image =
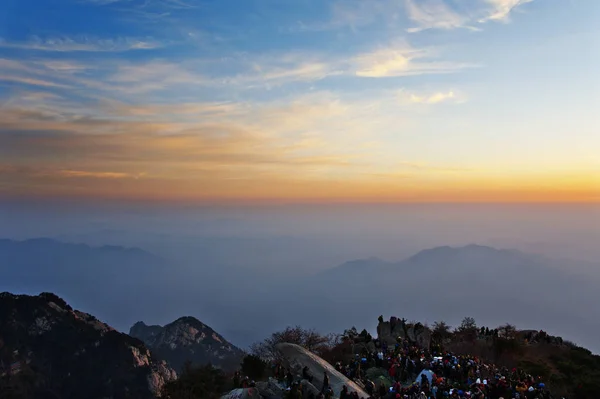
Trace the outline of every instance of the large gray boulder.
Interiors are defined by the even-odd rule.
[[[380,322],[377,327],[378,338],[381,342],[385,342],[389,345],[396,345],[398,337],[405,339],[412,343],[424,348],[429,348],[431,341],[431,331],[426,327],[419,323],[414,325],[405,323],[393,317],[392,320],[387,322]]]
[[[309,398],[311,393],[316,397],[320,392],[320,390],[310,382],[306,380],[302,380],[301,382],[303,394],[303,398],[305,399]]]
[[[295,374],[302,375],[302,370],[306,365],[313,378],[312,385],[320,390],[323,384],[324,372],[329,376],[329,384],[337,397],[345,384],[349,392],[357,392],[360,397],[367,398],[369,395],[365,392],[355,383],[336,370],[327,362],[318,356],[297,345],[288,343],[280,343],[275,348],[280,352],[287,367],[293,370]]]
[[[276,381],[272,378],[269,378],[269,381],[265,381],[257,382],[256,385],[261,395],[265,399],[278,399],[283,397],[284,395],[285,388],[283,387]]]

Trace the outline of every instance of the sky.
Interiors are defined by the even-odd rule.
[[[120,0],[3,0],[0,4],[0,198],[57,198],[173,201],[430,202],[600,202],[600,50],[600,2],[594,0]]]

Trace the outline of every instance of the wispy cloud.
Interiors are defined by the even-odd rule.
[[[405,0],[407,14],[410,19],[419,26],[406,29],[409,32],[417,32],[422,30],[435,28],[440,29],[469,28],[476,29],[467,25],[470,19],[467,15],[462,15],[455,11],[443,0]]]
[[[428,97],[420,97],[415,95],[411,95],[411,101],[414,103],[418,103],[435,104],[449,100],[455,99],[455,95],[453,91],[446,93],[436,93]]]
[[[32,78],[19,76],[11,75],[0,74],[0,81],[16,83],[33,86],[50,87],[61,88],[65,88],[69,86],[65,85],[46,80]]]
[[[150,50],[159,48],[165,45],[151,39],[124,38],[110,39],[105,39],[83,36],[81,37],[64,37],[46,38],[34,37],[26,42],[12,42],[0,39],[0,47],[40,51],[51,52],[123,52],[133,50]]]
[[[73,178],[86,178],[111,179],[117,179],[134,178],[136,179],[144,176],[144,173],[137,174],[133,174],[118,172],[95,172],[91,171],[71,170],[58,170],[56,171],[52,171],[51,174],[55,174],[62,177]]]
[[[509,17],[512,12],[518,7],[525,4],[534,1],[532,0],[485,0],[490,6],[491,8],[487,16],[480,19],[479,22],[485,22],[491,20],[495,20],[506,21]]]
[[[139,165],[156,173],[166,173],[173,176],[172,168],[187,165],[217,167],[230,171],[238,167],[255,168],[292,165],[339,165],[347,163],[343,155],[330,152],[301,154],[295,151],[310,149],[307,141],[301,147],[293,137],[285,138],[285,133],[299,128],[310,129],[305,120],[297,117],[308,115],[299,103],[288,109],[281,105],[280,110],[250,109],[235,117],[235,104],[180,104],[182,105],[112,106],[98,108],[106,113],[102,116],[83,117],[81,111],[55,110],[9,107],[0,108],[0,152],[7,156],[14,153],[27,158],[49,158],[85,166],[91,163],[95,166],[125,163]],[[324,118],[329,111],[325,108],[315,106],[305,110],[315,116],[320,112]],[[188,120],[179,120],[177,116],[182,113],[196,117]],[[64,177],[73,176],[88,177],[83,173],[65,173]],[[139,119],[120,119],[119,115],[133,116]],[[85,171],[89,168],[69,168],[64,170]],[[275,134],[275,128],[279,130],[279,134]]]
[[[372,52],[360,55],[355,58],[356,69],[355,72],[356,76],[376,78],[418,75],[429,74],[440,74],[456,72],[463,69],[475,67],[478,65],[463,63],[459,63],[435,60],[437,54],[431,49],[415,49],[403,43],[397,45],[379,49]]]
[[[401,90],[398,95],[398,98],[401,104],[425,104],[432,105],[447,102],[460,103],[465,101],[464,95],[460,93],[456,92],[452,90],[445,92],[435,92],[424,94],[419,94],[411,92],[405,90]]]
[[[464,167],[447,166],[439,165],[433,165],[426,162],[401,162],[396,165],[400,169],[410,169],[422,171],[427,172],[447,172],[451,173],[458,172],[470,172],[474,171],[472,168]]]
[[[138,173],[134,174],[121,172],[103,171],[78,170],[55,168],[40,166],[35,167],[33,166],[10,164],[0,164],[0,175],[12,175],[21,177],[42,178],[81,178],[104,179],[139,179],[145,177],[147,173]]]
[[[450,4],[448,0],[404,0],[408,17],[418,26],[408,28],[407,31],[413,33],[428,29],[450,29],[463,28],[473,30],[481,30],[475,25],[485,23],[489,21],[508,21],[509,15],[518,7],[534,0],[473,0],[464,5],[460,8],[453,8]]]
[[[331,3],[329,18],[321,21],[301,21],[288,30],[295,31],[327,31],[348,28],[356,30],[372,24],[382,17],[394,17],[399,8],[394,1],[386,0],[365,1],[363,0],[339,0]]]
[[[324,54],[300,52],[285,52],[283,53],[274,53],[258,54],[250,57],[244,56],[235,60],[242,68],[241,72],[233,76],[217,77],[216,81],[228,84],[248,86],[253,87],[257,85],[280,85],[293,82],[304,82],[317,81],[333,75],[345,74],[345,65],[338,59]]]

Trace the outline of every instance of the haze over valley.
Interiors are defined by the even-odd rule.
[[[598,352],[596,333],[600,328],[599,297],[600,275],[598,223],[599,209],[593,206],[544,205],[349,205],[171,209],[155,206],[89,206],[55,207],[49,212],[14,203],[3,208],[0,234],[11,239],[0,240],[0,291],[35,294],[46,291],[56,292],[78,308],[83,308],[125,333],[137,321],[164,325],[184,315],[194,316],[211,326],[236,345],[246,347],[281,327],[298,324],[325,332],[339,332],[354,325],[361,328],[373,326],[373,318],[383,314],[430,322],[442,319],[455,326],[466,316],[472,316],[484,326],[510,322],[522,328],[542,328]]]

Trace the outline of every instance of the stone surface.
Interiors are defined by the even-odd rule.
[[[261,395],[264,399],[277,399],[283,397],[285,389],[281,386],[280,386],[278,382],[271,377],[270,377],[268,381],[263,381],[255,383],[257,388],[258,388]]]
[[[314,385],[310,382],[306,380],[302,380],[301,383],[303,390],[303,395],[304,399],[308,398],[309,397],[311,393],[316,396],[320,393],[320,389],[319,389]]]
[[[409,342],[419,345],[420,347],[429,348],[431,341],[431,331],[419,323],[415,325],[404,323],[402,320],[392,317],[390,321],[380,322],[377,327],[378,338],[381,342],[385,342],[389,345],[396,345],[398,337],[404,339],[408,339]]]
[[[324,372],[327,372],[329,379],[329,384],[332,388],[335,395],[339,394],[345,384],[348,388],[349,392],[357,392],[359,396],[368,397],[368,395],[356,384],[347,378],[342,374],[336,370],[327,362],[318,356],[295,344],[282,343],[275,346],[281,354],[287,367],[291,368],[296,375],[302,375],[303,366],[307,366],[314,379],[312,384],[320,391],[323,384]]]

